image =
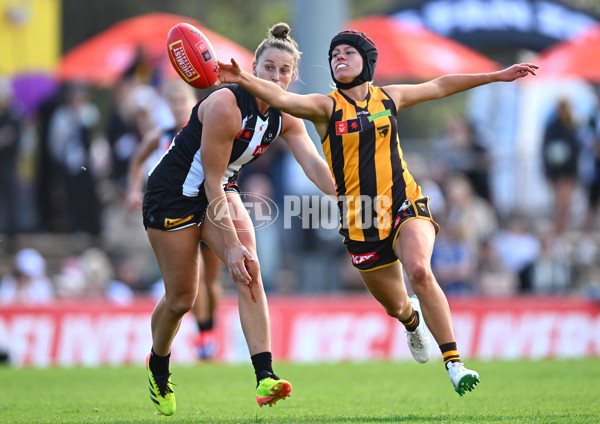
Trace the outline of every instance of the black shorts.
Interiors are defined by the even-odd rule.
[[[352,261],[353,266],[362,271],[370,271],[388,266],[398,261],[398,258],[395,253],[393,247],[401,227],[404,223],[412,219],[427,219],[434,225],[436,234],[439,232],[439,225],[433,220],[428,206],[429,198],[425,197],[415,201],[414,203],[407,199],[398,210],[394,216],[392,229],[388,237],[382,240],[370,241],[357,241],[345,238],[344,243]]]
[[[207,199],[203,189],[200,190],[198,196],[194,197],[189,197],[163,186],[157,185],[149,185],[145,193],[142,209],[143,217],[143,223],[146,228],[152,228],[167,231],[171,231],[181,229],[193,225],[201,225],[204,219],[208,205]],[[224,186],[225,191],[231,191],[240,192],[239,187],[234,183],[229,183]]]

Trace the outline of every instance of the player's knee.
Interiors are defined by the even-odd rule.
[[[253,281],[256,281],[260,279],[260,266],[259,262],[256,258],[256,254],[255,256],[255,260],[250,262],[247,262],[246,265],[247,270],[251,277]]]
[[[175,316],[182,316],[191,310],[194,305],[196,299],[196,295],[188,294],[190,295],[168,296],[165,298],[166,302],[169,309]]]
[[[406,272],[409,280],[414,289],[415,286],[425,287],[432,278],[432,274],[431,267],[427,264],[423,262],[416,262],[404,267]]]

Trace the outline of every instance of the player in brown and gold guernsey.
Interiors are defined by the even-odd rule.
[[[262,100],[287,113],[312,122],[321,138],[325,155],[336,184],[341,223],[340,232],[351,259],[367,288],[389,315],[399,320],[406,328],[408,346],[415,360],[422,363],[429,361],[431,350],[428,328],[438,345],[454,389],[460,395],[472,390],[480,380],[478,373],[465,367],[461,360],[456,343],[448,301],[433,274],[430,265],[435,236],[439,229],[429,210],[428,201],[407,169],[399,142],[396,119],[398,110],[423,102],[441,98],[485,84],[502,81],[509,82],[535,73],[537,66],[532,64],[517,64],[503,70],[484,74],[462,74],[446,75],[421,84],[377,86],[371,84],[378,56],[374,43],[362,32],[342,31],[332,39],[329,50],[330,71],[337,89],[328,95],[315,94],[301,95],[287,92],[266,81],[262,81],[241,70],[234,59],[230,64],[219,62],[219,74],[216,84],[223,82],[237,83]],[[409,298],[403,279],[403,266],[416,296]]]

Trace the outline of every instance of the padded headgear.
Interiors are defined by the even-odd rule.
[[[337,88],[348,89],[368,81],[372,81],[377,61],[378,55],[377,50],[372,40],[370,39],[362,32],[347,30],[339,33],[331,40],[329,51],[329,57],[330,71]],[[346,44],[356,48],[363,58],[363,68],[361,73],[351,83],[342,83],[335,79],[334,73],[331,66],[332,52],[335,47],[341,44]]]

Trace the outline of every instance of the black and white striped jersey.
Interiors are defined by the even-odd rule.
[[[175,136],[176,136],[180,129],[173,127],[170,128],[163,131],[159,138],[159,143],[158,149],[163,152],[163,153],[167,151]]]
[[[169,148],[149,174],[149,183],[153,185],[161,185],[189,197],[197,197],[204,181],[204,173],[201,161],[202,135],[202,124],[198,118],[198,107],[208,96],[195,105],[188,122],[175,137]],[[242,124],[240,130],[234,139],[228,167],[223,178],[223,184],[235,182],[238,172],[243,166],[260,157],[281,132],[282,121],[281,112],[277,109],[270,107],[265,116],[260,113],[254,96],[237,85],[223,87],[232,91],[236,98],[242,117]]]
[[[158,147],[149,155],[145,162],[145,165],[148,175],[154,167],[162,157],[169,147],[180,128],[171,127],[171,128],[163,130],[159,137],[158,143]]]

